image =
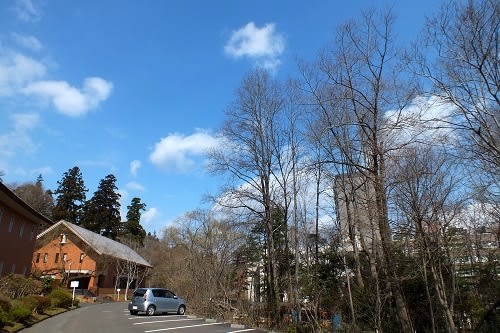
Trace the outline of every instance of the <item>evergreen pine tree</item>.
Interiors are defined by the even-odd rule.
[[[111,239],[115,240],[119,233],[120,227],[120,204],[119,202],[121,195],[117,192],[116,179],[115,175],[110,174],[100,181],[98,188],[91,199],[85,203],[84,217],[82,221],[82,226],[87,229],[100,234]]]
[[[128,209],[127,216],[127,220],[123,227],[123,239],[140,246],[144,246],[144,240],[146,236],[146,232],[140,223],[141,211],[144,211],[146,207],[146,203],[141,203],[141,199],[137,197],[134,197],[131,202],[131,204],[126,208]]]
[[[56,222],[63,219],[69,222],[80,225],[83,212],[83,207],[86,200],[86,192],[89,190],[85,187],[80,168],[76,166],[64,173],[63,178],[58,182],[58,188],[54,193],[57,197],[55,206],[52,213],[53,219]]]

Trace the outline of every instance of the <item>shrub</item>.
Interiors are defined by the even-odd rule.
[[[10,309],[12,305],[11,300],[10,298],[2,294],[0,294],[0,309],[6,312],[8,312]]]
[[[53,307],[64,308],[70,308],[73,302],[72,301],[72,294],[65,290],[58,288],[60,289],[55,289],[47,296],[51,299],[51,303]],[[74,304],[77,304],[78,300],[75,300]]]
[[[15,301],[18,302],[24,307],[28,309],[32,312],[36,311],[36,310],[38,306],[39,305],[37,300],[34,297],[30,296],[26,296]]]
[[[52,290],[53,290],[55,281],[53,278],[49,277],[44,277],[42,278],[41,279],[42,289],[42,293],[45,295],[49,294]]]
[[[1,306],[0,308],[0,328],[3,328],[8,321],[9,319],[7,311],[5,311]]]
[[[40,294],[42,290],[42,285],[41,281],[36,280],[29,278],[24,277],[23,275],[17,274],[10,274],[0,279],[0,292],[12,299],[20,298],[27,295]]]
[[[50,298],[45,296],[36,295],[31,297],[37,300],[38,304],[37,308],[36,309],[37,313],[44,313],[51,305],[51,300]]]
[[[28,308],[20,301],[14,301],[10,310],[8,314],[9,318],[10,321],[17,322],[22,322],[29,318],[32,312],[32,310]]]

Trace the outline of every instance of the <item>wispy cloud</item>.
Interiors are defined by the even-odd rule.
[[[6,159],[12,156],[18,152],[31,153],[37,149],[38,145],[31,139],[30,132],[39,125],[40,118],[38,114],[34,113],[24,113],[22,114],[14,114],[11,116],[12,126],[12,130],[6,133],[0,135],[0,159],[8,160]]]
[[[111,92],[113,87],[112,83],[97,77],[92,77],[84,80],[83,88],[79,89],[70,85],[65,81],[39,81],[31,83],[21,90],[28,95],[35,95],[50,101],[60,113],[74,117],[83,115],[92,109],[98,107],[100,103],[108,98]]]
[[[40,20],[42,16],[42,12],[40,8],[36,6],[32,0],[15,0],[13,10],[17,16],[17,18],[23,21],[28,22],[36,22]]]
[[[136,177],[139,169],[140,168],[142,164],[141,161],[137,160],[133,160],[130,164],[130,175],[134,177]]]
[[[147,224],[159,217],[161,215],[157,208],[151,207],[152,208],[148,208],[141,216],[141,222],[143,222],[146,224]]]
[[[145,187],[141,184],[137,182],[133,181],[126,184],[126,189],[128,190],[137,191],[141,191],[141,192],[145,190]]]
[[[408,144],[412,142],[418,143],[421,142],[447,143],[452,142],[456,139],[453,132],[446,123],[453,116],[454,106],[448,103],[444,103],[433,97],[429,98],[420,96],[414,99],[410,104],[401,111],[395,111],[391,110],[385,113],[385,117],[387,121],[387,125],[385,132],[387,144],[396,146],[402,143]]]
[[[34,36],[24,35],[16,33],[12,33],[12,37],[15,42],[20,46],[29,50],[34,51],[40,51],[43,47],[41,42],[35,37]]]
[[[224,49],[227,54],[235,58],[249,58],[258,65],[266,69],[275,70],[281,63],[280,57],[285,48],[285,41],[283,35],[275,31],[275,24],[270,23],[261,28],[257,27],[254,22],[250,22],[241,28],[232,32],[231,36],[225,46]]]
[[[209,150],[218,145],[219,141],[217,138],[204,131],[198,130],[197,132],[191,135],[187,136],[180,134],[171,134],[161,139],[155,144],[153,152],[149,156],[150,161],[156,166],[163,169],[174,169],[181,172],[185,172],[192,168],[195,164],[195,157],[200,157],[207,153]]]
[[[27,84],[43,77],[46,73],[46,66],[42,63],[32,58],[11,50],[0,47],[0,96],[10,96],[14,95]]]

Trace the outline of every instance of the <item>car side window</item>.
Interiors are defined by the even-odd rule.
[[[169,298],[174,298],[175,294],[172,292],[168,290],[166,290],[166,297]]]
[[[162,290],[154,289],[153,291],[152,289],[153,296],[156,297],[164,297],[164,292]]]

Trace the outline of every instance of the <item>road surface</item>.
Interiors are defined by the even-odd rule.
[[[117,302],[115,303],[91,304],[82,304],[81,308],[63,313],[45,320],[36,324],[31,327],[21,330],[20,333],[157,333],[230,333],[266,333],[269,331],[242,327],[243,326],[220,322],[188,315],[157,315],[149,317],[144,315],[131,316],[127,310],[127,303],[123,302]]]

